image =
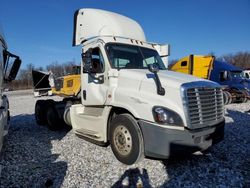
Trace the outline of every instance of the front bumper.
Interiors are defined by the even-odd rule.
[[[145,156],[148,157],[163,159],[166,159],[174,155],[182,154],[187,153],[192,153],[198,151],[205,150],[211,146],[223,140],[224,136],[224,132],[225,120],[219,123],[212,127],[209,127],[196,130],[187,130],[189,129],[180,130],[164,128],[158,126],[152,123],[140,120],[139,123],[142,131],[144,143],[144,148]]]

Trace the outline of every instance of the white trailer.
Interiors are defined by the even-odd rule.
[[[4,136],[8,133],[9,121],[10,117],[9,110],[9,104],[7,96],[3,94],[4,88],[4,83],[9,82],[15,79],[16,76],[18,71],[21,64],[21,61],[19,57],[7,51],[7,46],[6,42],[2,33],[0,33],[0,151],[1,151],[3,143]],[[14,59],[14,63],[12,64],[10,63],[10,59]]]
[[[129,165],[137,162],[143,157],[151,157],[161,159],[165,159],[175,154],[187,152],[191,153],[200,150],[205,150],[223,139],[224,131],[224,107],[221,86],[213,82],[191,76],[170,71],[166,69],[167,60],[166,56],[170,53],[168,44],[164,47],[155,43],[147,42],[143,30],[139,24],[133,20],[121,15],[103,10],[91,9],[80,9],[75,14],[73,46],[82,45],[81,84],[81,94],[79,100],[66,99],[60,102],[45,101],[36,105],[36,115],[37,120],[45,119],[50,127],[60,127],[59,120],[63,118],[65,122],[73,128],[75,134],[94,143],[105,146],[110,144],[114,154],[119,161]],[[165,57],[164,62],[161,57]],[[160,56],[157,50],[162,54]]]

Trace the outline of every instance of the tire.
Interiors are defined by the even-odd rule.
[[[48,104],[49,103],[45,100],[39,100],[36,102],[35,109],[35,115],[36,123],[39,125],[43,125],[47,124],[47,119],[46,115]]]
[[[227,91],[223,91],[223,95],[224,103],[225,105],[233,103],[232,102],[232,94],[231,93]]]
[[[247,91],[243,91],[244,96],[243,103],[246,103],[248,100],[249,95]]]
[[[140,161],[144,156],[144,146],[142,134],[136,120],[129,114],[122,114],[117,116],[111,121],[110,128],[110,138],[109,138],[111,145],[112,150],[117,159],[121,162],[127,165],[131,165]]]
[[[53,131],[56,131],[60,129],[60,124],[62,124],[62,120],[61,120],[57,111],[54,105],[55,104],[50,104],[47,110],[47,115],[46,113],[47,120],[47,124],[49,129]]]
[[[229,100],[228,94],[227,91],[223,91],[223,96],[224,104],[227,105]]]

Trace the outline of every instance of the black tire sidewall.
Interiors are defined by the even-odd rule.
[[[109,139],[111,143],[111,147],[114,154],[119,161],[125,164],[130,165],[135,163],[139,161],[143,154],[143,141],[141,131],[135,119],[129,114],[122,114],[117,116],[112,120],[110,128],[110,137]],[[113,136],[115,128],[120,125],[121,125],[127,128],[131,135],[132,139],[132,147],[131,152],[127,155],[126,156],[119,154],[114,144],[114,141]]]
[[[47,120],[48,128],[53,131],[55,131],[59,129],[59,124],[60,126],[61,121],[57,112],[57,111],[53,105],[50,105],[47,109],[47,114],[46,112]]]
[[[36,102],[35,109],[35,118],[38,125],[45,125],[47,122],[46,116],[47,106],[47,102],[44,100],[39,100]]]

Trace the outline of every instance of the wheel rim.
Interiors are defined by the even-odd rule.
[[[118,152],[122,155],[127,155],[131,152],[132,148],[132,137],[128,129],[125,127],[121,125],[115,128],[114,133],[114,134],[113,138],[115,147]]]

